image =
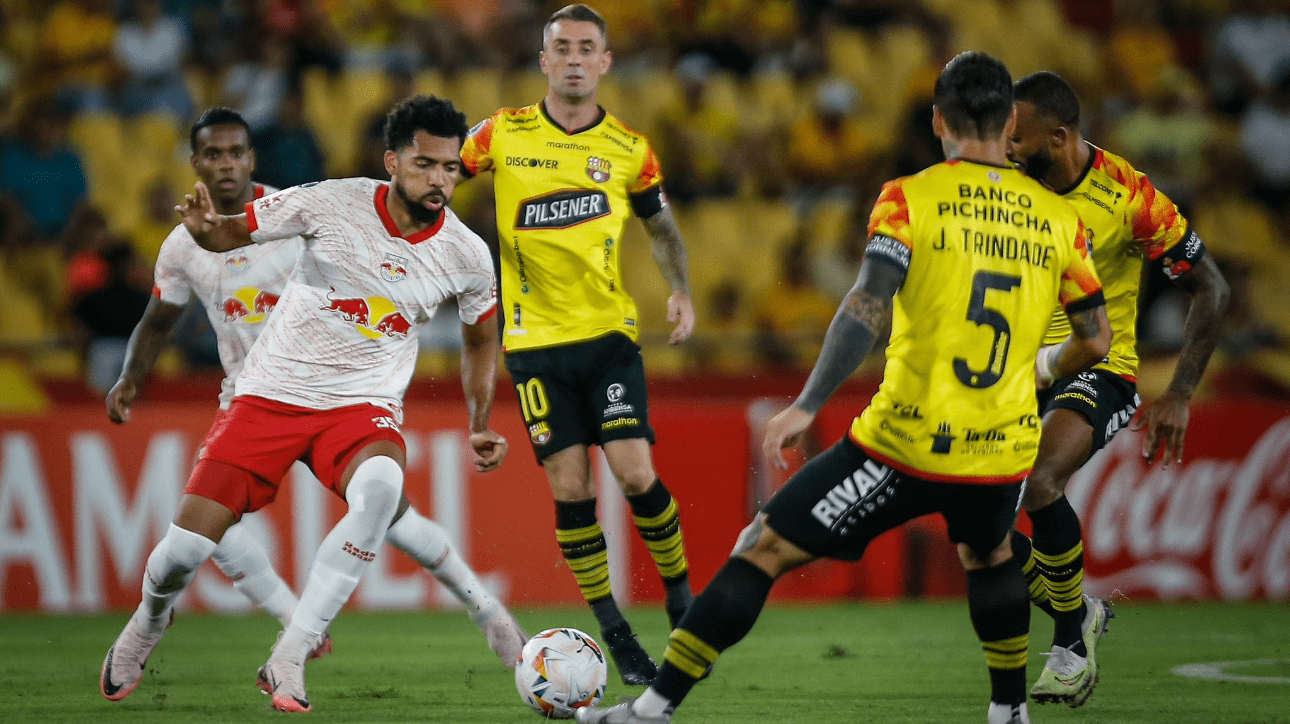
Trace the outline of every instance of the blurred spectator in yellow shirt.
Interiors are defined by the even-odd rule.
[[[681,93],[676,104],[664,110],[659,119],[656,137],[662,166],[668,171],[668,196],[683,205],[701,197],[730,196],[737,191],[743,165],[738,120],[735,115],[712,104],[706,94],[710,77],[716,69],[716,63],[705,55],[695,53],[682,57],[675,70]]]
[[[854,119],[860,96],[852,85],[842,80],[832,79],[820,83],[811,114],[794,124],[790,132],[787,168],[788,180],[795,193],[804,201],[826,194],[848,194],[867,175],[876,160],[878,150],[873,140]]]
[[[116,26],[111,0],[64,0],[54,5],[47,18],[43,29],[38,68],[49,90],[53,90],[60,101],[75,112],[103,112],[111,109],[110,92],[115,80],[115,67],[112,57]]]

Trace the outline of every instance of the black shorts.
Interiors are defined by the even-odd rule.
[[[874,461],[847,436],[810,461],[781,488],[763,508],[768,527],[811,555],[851,561],[859,559],[870,541],[882,533],[920,516],[938,512],[945,518],[951,541],[968,545],[978,557],[984,559],[1002,543],[1014,524],[1022,489],[1022,482],[994,485],[930,482]]]
[[[593,445],[619,439],[645,438],[652,444],[656,438],[649,425],[646,383],[640,347],[621,333],[612,333],[596,339],[552,347],[505,353],[505,364],[512,378],[535,453],[539,463],[547,456],[573,445]]]
[[[1097,452],[1109,442],[1117,431],[1129,423],[1141,403],[1135,384],[1116,374],[1103,370],[1091,370],[1057,380],[1052,387],[1039,393],[1039,408],[1041,416],[1054,409],[1067,409],[1076,411],[1086,418],[1093,430],[1093,444],[1090,454]]]

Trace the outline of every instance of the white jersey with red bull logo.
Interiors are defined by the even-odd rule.
[[[219,399],[221,409],[227,409],[234,395],[235,383],[248,353],[285,288],[304,241],[299,237],[275,245],[250,246],[223,253],[210,252],[199,247],[183,225],[178,225],[168,236],[161,246],[154,273],[155,281],[154,293],[162,302],[183,306],[195,294],[205,310],[217,337],[219,357],[225,374]],[[266,191],[265,187],[256,185],[254,198],[261,198]]]
[[[279,240],[302,235],[305,244],[298,263],[258,344],[253,347],[236,384],[236,395],[253,395],[312,409],[329,409],[366,402],[390,410],[401,422],[402,400],[413,371],[417,353],[417,326],[428,321],[442,302],[455,297],[463,323],[474,324],[495,311],[495,282],[490,253],[485,243],[446,208],[438,224],[404,239],[385,207],[388,184],[371,179],[351,178],[308,184],[272,194],[247,205],[247,220],[253,241],[271,247]]]

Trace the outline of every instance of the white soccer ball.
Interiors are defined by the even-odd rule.
[[[515,671],[515,679],[518,692],[528,706],[548,719],[573,719],[575,709],[596,704],[604,695],[607,683],[607,665],[605,656],[597,642],[587,634],[574,628],[552,628],[536,634],[525,644]]]

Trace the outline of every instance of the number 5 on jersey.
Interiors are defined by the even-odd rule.
[[[993,329],[994,335],[988,364],[984,370],[974,370],[970,368],[966,359],[957,356],[953,361],[953,369],[958,380],[970,388],[981,389],[991,387],[1000,380],[1006,367],[1011,338],[1011,329],[1007,318],[997,310],[985,306],[986,292],[991,289],[1006,293],[1021,286],[1021,277],[983,271],[979,271],[973,277],[972,292],[966,316],[968,320],[980,326],[988,326]]]

